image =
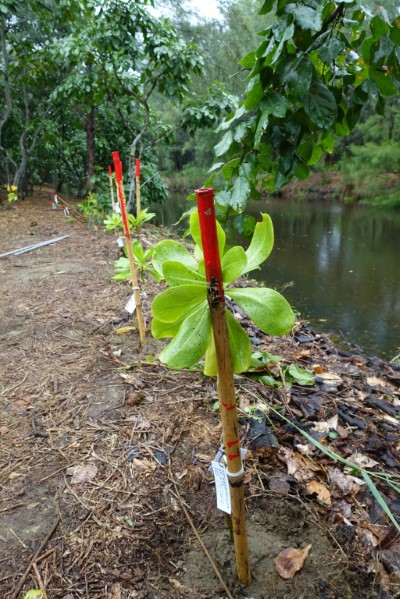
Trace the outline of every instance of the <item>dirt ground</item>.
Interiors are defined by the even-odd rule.
[[[279,599],[336,599],[389,598],[400,596],[400,535],[385,514],[379,499],[372,493],[356,469],[348,469],[308,443],[301,429],[337,454],[372,471],[399,474],[400,371],[386,362],[346,351],[299,323],[291,335],[278,339],[263,335],[244,318],[242,322],[257,348],[281,355],[284,364],[295,363],[316,373],[314,386],[294,386],[290,390],[272,389],[246,377],[237,378],[243,442],[246,449],[246,504],[253,583],[245,589],[236,582],[233,550],[224,514],[216,509],[214,482],[208,468],[220,444],[221,433],[218,412],[211,408],[217,399],[214,380],[206,379],[199,370],[178,373],[167,370],[156,360],[163,343],[151,341],[139,351],[137,331],[118,333],[132,321],[124,308],[130,295],[129,286],[112,281],[113,262],[119,251],[112,235],[72,219],[50,205],[49,189],[12,207],[0,207],[0,253],[64,235],[70,237],[32,252],[0,258],[0,598],[19,599],[30,589],[41,589],[48,599],[106,598]],[[285,547],[302,549],[310,545],[310,551],[303,567],[288,581],[277,573],[274,560]],[[395,519],[400,515],[400,499],[393,486],[374,478]],[[150,304],[158,286],[148,281],[143,308],[149,322]],[[145,227],[146,238],[154,243],[166,234],[151,225]],[[200,536],[225,584],[218,579],[194,532]]]

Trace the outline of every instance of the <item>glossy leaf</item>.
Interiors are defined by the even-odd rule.
[[[202,243],[200,227],[199,218],[197,210],[191,214],[190,219],[190,231],[191,235],[195,242],[198,247],[202,250]],[[220,256],[223,256],[225,245],[226,236],[224,231],[219,222],[216,222],[217,230],[218,244]]]
[[[271,252],[274,244],[274,234],[272,222],[270,216],[266,214],[261,214],[262,220],[256,224],[253,236],[249,247],[246,252],[247,260],[247,265],[242,274],[248,272],[257,268],[267,259]]]
[[[207,291],[205,286],[195,285],[182,285],[170,288],[162,292],[153,300],[151,308],[153,316],[159,321],[167,323],[172,323],[182,318],[182,316],[190,314],[193,310],[197,309],[199,305],[203,303],[206,298]]]
[[[174,338],[163,350],[160,354],[159,359],[173,369],[180,369],[187,368],[196,364],[205,353],[207,348],[212,330],[210,313],[206,300],[184,320],[177,334]]]
[[[314,81],[310,89],[310,93],[306,95],[303,101],[304,110],[312,122],[319,127],[324,128],[329,128],[335,123],[338,111],[335,98],[332,92],[327,88],[325,84],[320,81]]]
[[[235,246],[226,252],[221,261],[223,280],[225,284],[229,284],[244,273],[246,269],[248,261],[247,256],[244,250],[241,246]]]
[[[229,289],[225,293],[236,302],[248,315],[259,328],[266,333],[273,335],[282,335],[289,332],[294,325],[295,319],[292,309],[284,297],[274,290],[265,288],[250,288],[246,289]]]
[[[163,275],[163,264],[167,261],[172,261],[179,262],[191,269],[197,269],[197,262],[183,245],[173,240],[164,240],[157,244],[154,251],[152,262],[155,269],[162,277]]]
[[[205,276],[195,270],[189,268],[180,262],[170,261],[163,262],[163,275],[167,284],[171,286],[193,284],[206,286],[206,281]]]

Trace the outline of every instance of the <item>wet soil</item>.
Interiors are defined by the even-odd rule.
[[[373,470],[398,475],[400,375],[392,364],[343,350],[298,322],[292,334],[280,339],[263,335],[238,313],[256,348],[281,355],[284,364],[296,363],[317,373],[313,386],[274,390],[246,377],[237,379],[243,443],[248,450],[246,461],[246,503],[253,584],[244,589],[236,580],[234,555],[224,515],[216,509],[214,483],[208,468],[220,444],[221,431],[218,413],[212,409],[217,398],[214,380],[206,379],[199,370],[172,373],[156,360],[163,343],[149,339],[146,348],[139,348],[137,331],[124,331],[133,321],[123,308],[130,296],[129,285],[112,282],[113,263],[119,252],[113,235],[81,223],[51,208],[48,189],[10,208],[0,208],[0,253],[68,234],[66,239],[31,252],[0,259],[0,597],[20,599],[29,589],[40,588],[49,599],[106,598],[196,598],[221,599],[230,595],[236,599],[369,598],[399,596],[400,550],[398,535],[379,502],[357,472],[349,470],[308,443],[301,433],[302,429],[343,458],[359,455],[374,461]],[[303,548],[312,544],[306,563],[292,579],[286,581],[277,573],[274,560],[284,547]],[[393,487],[374,479],[395,519],[400,512],[400,501]],[[148,280],[143,308],[149,325],[150,304],[159,287]],[[148,224],[144,235],[152,244],[164,236],[163,231]],[[204,543],[225,584],[224,588],[194,534],[193,527]]]

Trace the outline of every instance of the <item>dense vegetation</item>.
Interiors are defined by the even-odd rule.
[[[112,150],[119,149],[133,184],[133,156],[142,156],[144,171],[143,201],[164,200],[166,192],[160,173],[172,183],[193,185],[203,183],[214,160],[214,145],[218,158],[213,173],[213,184],[226,187],[218,194],[220,211],[241,212],[250,196],[255,198],[261,188],[271,192],[287,184],[293,177],[306,178],[321,160],[326,168],[343,169],[346,180],[365,179],[365,170],[380,186],[391,202],[396,203],[400,161],[399,138],[399,80],[400,11],[391,0],[368,0],[362,4],[353,0],[333,1],[304,0],[296,4],[287,1],[220,0],[222,20],[204,22],[187,11],[175,0],[164,2],[170,18],[160,17],[160,6],[155,9],[151,0],[35,0],[0,0],[0,182],[24,190],[29,183],[47,183],[80,195],[100,187]],[[135,189],[132,184],[129,191],[131,201]],[[226,113],[228,118],[215,130]]]

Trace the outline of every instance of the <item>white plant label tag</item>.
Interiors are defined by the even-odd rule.
[[[120,237],[117,238],[117,243],[119,248],[123,248],[124,246],[124,242],[122,238]]]
[[[121,209],[119,204],[114,204],[114,212],[118,213],[119,214],[121,213]]]
[[[125,309],[129,314],[133,314],[136,308],[136,303],[134,295],[132,295],[128,301],[125,307]]]
[[[222,463],[217,462],[213,461],[212,466],[215,481],[217,504],[217,508],[231,515],[231,504],[229,484],[226,468]]]

